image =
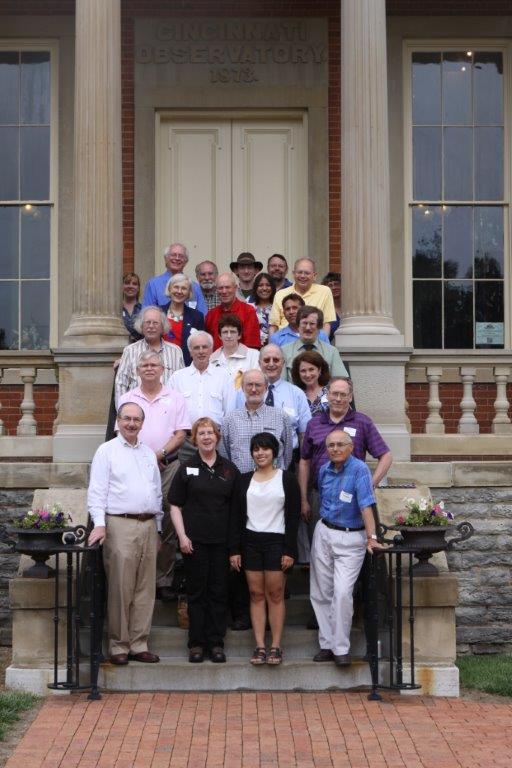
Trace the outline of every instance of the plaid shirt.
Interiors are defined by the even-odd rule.
[[[204,298],[207,306],[207,310],[213,309],[221,303],[216,290],[215,290],[208,294],[203,293]]]
[[[115,394],[116,408],[122,394],[140,385],[140,380],[137,374],[137,365],[139,357],[142,353],[152,349],[144,339],[125,347],[117,373],[115,381]],[[165,385],[170,384],[170,379],[174,371],[185,367],[182,351],[177,345],[166,342],[162,342],[158,353],[164,366],[164,370],[161,381]]]
[[[272,433],[279,442],[278,468],[287,469],[291,462],[293,447],[293,438],[291,422],[287,414],[280,409],[262,404],[256,411],[248,411],[245,407],[231,412],[224,420],[222,430],[222,441],[219,447],[220,453],[234,463],[241,473],[249,472],[254,469],[254,463],[250,451],[250,441],[253,435],[264,431]]]

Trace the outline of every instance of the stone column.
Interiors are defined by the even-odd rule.
[[[385,0],[341,0],[341,26],[342,88],[341,98],[342,132],[342,324],[336,335],[336,344],[351,367],[358,407],[374,418],[390,445],[396,458],[410,458],[410,446],[405,409],[405,367],[410,351],[404,348],[404,338],[395,326],[392,315],[390,242],[388,117]]]
[[[54,443],[54,460],[87,460],[104,436],[112,379],[112,363],[128,340],[121,317],[122,258],[121,95],[121,37],[120,0],[76,0],[74,163],[74,288],[72,317],[59,349],[55,350],[55,358],[59,365],[60,406]]]

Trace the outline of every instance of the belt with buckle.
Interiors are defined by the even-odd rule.
[[[122,517],[131,519],[135,519],[141,521],[147,521],[155,518],[155,515],[151,513],[145,513],[135,514],[127,513],[113,514],[107,513],[107,515],[115,517]]]
[[[365,526],[355,527],[350,527],[340,526],[330,522],[324,519],[321,519],[321,522],[328,528],[344,532],[356,532],[360,531],[365,530]]]

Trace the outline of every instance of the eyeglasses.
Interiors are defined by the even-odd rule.
[[[281,359],[283,358],[277,357],[264,357],[266,358],[262,358],[261,362],[264,363],[268,363],[272,362],[277,363],[281,362]]]
[[[142,424],[143,420],[141,417],[120,416],[119,415],[118,420],[118,421],[131,422],[135,424]]]
[[[349,442],[328,442],[330,443],[326,443],[327,448],[341,448],[346,447],[351,445],[351,443]]]

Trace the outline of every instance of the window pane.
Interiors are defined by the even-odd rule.
[[[17,338],[18,314],[18,282],[6,282],[0,281],[0,349],[18,349]]]
[[[50,120],[50,57],[49,52],[23,52],[21,56],[21,124],[49,124]]]
[[[467,206],[453,207],[447,207],[444,213],[444,278],[462,278],[471,279],[473,275],[473,218],[472,207]]]
[[[413,281],[413,324],[414,338],[413,343],[416,348],[431,349],[439,349],[442,345],[442,281]]]
[[[474,57],[474,120],[477,125],[503,125],[503,55],[498,52],[477,52]]]
[[[473,347],[473,282],[456,282],[446,281],[444,291],[445,342],[445,348],[459,348],[464,349]]]
[[[474,212],[475,272],[475,278],[503,278],[504,250],[503,219],[503,209],[499,207],[475,207]]]
[[[18,123],[19,117],[19,56],[18,52],[0,52],[0,124],[13,123]]]
[[[496,128],[487,127],[483,128],[475,128],[475,199],[480,200],[501,200],[503,196],[503,128]]]
[[[18,225],[19,209],[16,207],[1,206],[0,209],[0,278],[18,278],[19,274],[18,259]]]
[[[442,277],[441,262],[441,250],[442,246],[441,227],[441,209],[437,206],[415,206],[413,210],[413,278]]]
[[[413,129],[413,195],[415,200],[439,200],[441,195],[441,128],[419,127]]]
[[[464,52],[456,52],[443,54],[443,115],[445,124],[460,125],[468,125],[472,122],[471,97],[471,69],[472,59]]]
[[[504,315],[503,282],[488,281],[484,282],[477,281],[475,285],[475,296],[476,348],[504,348]]]
[[[0,127],[0,200],[17,200],[19,196],[18,165],[18,155],[19,129],[16,127]]]
[[[49,162],[50,132],[49,128],[43,127],[23,127],[21,131],[21,199],[28,200],[45,200],[49,198]]]
[[[50,274],[50,207],[24,206],[21,210],[21,278],[49,278]]]
[[[472,161],[473,152],[472,143],[473,128],[444,128],[444,182],[445,190],[444,195],[446,200],[473,200],[473,184]]]
[[[47,349],[49,345],[49,281],[23,281],[21,285],[21,349]]]
[[[413,123],[435,125],[441,123],[441,53],[428,53],[414,53],[412,60],[412,101]]]

